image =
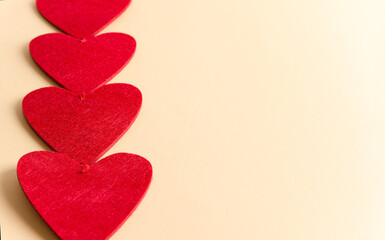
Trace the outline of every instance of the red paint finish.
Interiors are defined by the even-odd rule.
[[[128,129],[135,119],[140,109],[142,100],[141,92],[136,87],[127,84],[118,83],[103,86],[88,94],[84,94],[78,95],[61,88],[53,87],[41,88],[30,93],[23,99],[23,111],[26,118],[32,127],[48,145],[57,151],[66,155],[78,162],[87,163],[92,163],[102,156],[107,150],[115,144]]]
[[[82,41],[65,34],[55,33],[42,35],[32,40],[30,44],[30,51],[31,55],[37,64],[50,76],[58,83],[67,89],[76,93],[87,92],[94,90],[110,80],[125,67],[132,57],[136,48],[136,43],[134,38],[128,35],[121,33],[108,33],[86,39]]]
[[[38,9],[43,16],[50,22],[63,31],[79,39],[83,38],[87,38],[95,35],[106,26],[117,18],[130,4],[131,0],[54,0],[37,0],[36,3]]]
[[[17,172],[20,184],[29,200],[42,217],[59,237],[64,240],[99,240],[108,239],[130,215],[145,195],[152,177],[152,168],[150,163],[144,158],[134,154],[120,153],[109,156],[91,165],[86,173],[82,171],[84,166],[60,153],[42,151],[26,154],[20,159],[17,168]]]

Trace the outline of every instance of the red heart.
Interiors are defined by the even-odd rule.
[[[54,87],[41,88],[30,93],[23,99],[23,110],[26,118],[32,127],[41,137],[45,141],[54,149],[59,152],[67,155],[78,162],[91,163],[95,161],[105,153],[128,129],[138,114],[141,104],[142,99],[140,91],[132,85],[119,83],[106,85],[99,88],[87,95],[79,96],[62,88]]]
[[[71,91],[78,93],[93,90],[112,79],[116,74],[122,70],[132,57],[135,51],[136,43],[134,38],[128,35],[121,33],[108,33],[89,38],[84,42],[65,34],[56,33],[42,35],[32,40],[30,44],[30,52],[33,58],[36,62],[44,71],[61,85]]]
[[[146,193],[152,177],[152,168],[150,163],[145,159],[137,155],[124,153],[120,153],[109,156],[89,166],[83,166],[64,155],[58,152],[33,152],[25,155],[18,161],[17,172],[20,184],[29,200],[42,217],[62,240],[103,240],[108,238],[118,229],[134,210]]]
[[[48,0],[37,0],[36,3],[38,9],[45,18],[63,31],[77,38],[86,38],[94,35],[114,20],[127,8],[131,1],[132,0],[54,0],[56,1]]]

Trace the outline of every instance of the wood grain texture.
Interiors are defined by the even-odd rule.
[[[57,151],[66,155],[79,162],[87,163],[91,163],[95,161],[100,157],[112,146],[118,141],[131,125],[135,119],[140,109],[142,100],[141,92],[135,87],[131,85],[118,83],[106,85],[99,88],[90,94],[82,95],[78,95],[64,89],[56,87],[41,88],[30,93],[23,99],[23,111],[26,118],[32,127],[47,144]]]
[[[110,80],[125,67],[132,57],[136,48],[136,43],[134,38],[126,34],[120,33],[108,33],[99,35],[95,37],[91,37],[86,40],[81,41],[66,34],[54,33],[39,36],[32,40],[29,47],[31,55],[37,64],[50,76],[59,84],[69,90],[76,93],[87,92],[94,90]]]
[[[134,210],[145,194],[152,178],[152,168],[150,163],[145,159],[137,155],[124,153],[118,153],[107,157],[85,168],[80,164],[63,154],[52,152],[41,151],[27,154],[20,159],[17,168],[18,179],[25,193],[29,200],[42,217],[62,240],[103,240],[108,238],[115,232]]]
[[[111,0],[107,1],[101,0],[80,0],[76,1],[60,0],[37,0],[36,3],[38,9],[43,16],[50,22],[63,31],[77,38],[87,38],[96,34],[111,22],[115,20],[130,4],[131,0]]]

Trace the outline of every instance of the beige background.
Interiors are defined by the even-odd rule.
[[[138,49],[132,61],[112,82],[130,83],[138,87],[144,95],[143,108],[132,128],[108,153],[130,152],[142,155],[150,160],[154,168],[154,178],[148,194],[133,215],[111,239],[118,240],[128,239],[187,240],[255,240],[381,240],[385,239],[385,5],[384,0],[239,0],[185,1],[133,0],[131,7],[119,18],[102,32],[126,32],[137,39]],[[0,4],[0,117],[1,149],[0,172],[0,218],[3,240],[20,240],[57,239],[29,204],[18,185],[15,170],[18,159],[24,154],[32,151],[48,149],[29,127],[22,115],[21,106],[22,97],[34,89],[55,85],[32,61],[28,51],[28,42],[38,35],[58,31],[39,15],[32,0],[2,0]]]

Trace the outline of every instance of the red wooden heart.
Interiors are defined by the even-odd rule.
[[[89,38],[84,42],[65,34],[56,33],[42,35],[32,40],[30,44],[30,51],[31,55],[36,62],[44,71],[61,85],[71,91],[78,93],[90,91],[95,89],[110,80],[125,67],[132,57],[135,51],[136,45],[135,39],[128,35],[121,33],[108,33]]]
[[[118,83],[120,84],[111,84],[100,87],[90,94],[79,96],[62,88],[54,87],[41,88],[30,93],[23,99],[23,110],[26,118],[32,127],[48,145],[57,151],[67,155],[71,158],[79,162],[90,163],[95,161],[105,153],[128,129],[138,114],[141,104],[142,99],[140,91],[132,85]]]
[[[42,217],[62,240],[103,240],[108,238],[118,229],[134,210],[146,193],[152,177],[152,168],[150,163],[145,159],[137,155],[124,153],[120,153],[109,156],[93,164],[86,169],[80,164],[74,161],[63,154],[52,152],[33,152],[23,156],[19,161],[17,168],[17,172],[20,184],[29,200]]]
[[[127,8],[131,1],[131,0],[69,0],[37,0],[36,3],[38,9],[43,16],[49,21],[63,31],[77,38],[86,38],[93,36],[114,20]]]

